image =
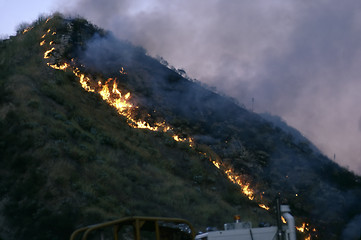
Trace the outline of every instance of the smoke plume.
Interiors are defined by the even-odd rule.
[[[250,108],[254,97],[254,109],[258,112],[268,112],[279,115],[310,139],[328,156],[337,156],[335,161],[359,174],[361,173],[361,112],[359,108],[361,84],[359,80],[361,73],[361,13],[361,2],[356,0],[336,1],[294,1],[282,0],[238,1],[204,0],[198,1],[132,0],[110,0],[106,1],[86,0],[76,0],[72,4],[62,1],[62,8],[66,7],[65,12],[83,16],[99,26],[110,30],[119,38],[128,40],[134,44],[143,46],[151,56],[159,55],[178,68],[184,68],[190,76],[215,87],[219,90],[235,98]]]
[[[347,225],[343,232],[342,236],[344,240],[356,239],[360,239],[361,237],[361,215],[357,215],[359,216],[354,217]]]

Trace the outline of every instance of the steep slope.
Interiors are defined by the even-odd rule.
[[[359,177],[338,166],[322,155],[307,141],[301,141],[292,132],[288,132],[258,115],[248,111],[227,98],[219,95],[181,76],[181,71],[175,71],[146,55],[145,50],[115,38],[82,19],[66,19],[58,14],[48,19],[40,19],[32,24],[27,32],[19,31],[16,37],[1,42],[0,62],[1,72],[0,124],[1,130],[0,148],[1,164],[1,235],[3,239],[32,237],[36,239],[66,239],[74,227],[127,215],[157,215],[187,218],[198,227],[221,224],[237,213],[257,224],[257,219],[272,222],[273,202],[278,195],[291,206],[298,226],[308,222],[307,234],[299,233],[299,238],[310,235],[324,239],[337,239],[343,236],[351,236],[361,213],[361,182]],[[120,107],[116,110],[105,103],[117,99]],[[269,211],[260,208],[258,204],[272,206]]]
[[[267,212],[261,210],[246,198],[239,195],[239,189],[225,179],[224,175],[202,155],[184,143],[175,141],[169,134],[134,128],[129,125],[125,117],[121,116],[98,95],[84,91],[73,72],[54,69],[46,64],[54,59],[44,59],[45,46],[40,44],[49,28],[56,29],[58,34],[49,33],[47,44],[52,40],[57,47],[64,47],[62,56],[67,59],[65,50],[71,50],[72,44],[79,44],[97,30],[82,19],[66,20],[59,16],[54,16],[51,20],[39,19],[28,32],[19,32],[16,37],[1,41],[0,50],[1,86],[0,125],[0,177],[1,215],[0,239],[67,239],[76,227],[116,218],[133,215],[181,217],[188,219],[198,227],[213,225],[221,226],[223,222],[231,220],[233,215],[239,212],[240,206],[248,205],[252,207],[242,210],[242,214],[256,223],[257,218],[274,221]],[[73,26],[72,42],[62,45],[67,38],[60,34],[62,25],[67,33],[69,26]]]
[[[321,154],[307,139],[301,138],[298,132],[286,127],[267,120],[262,116],[249,112],[228,99],[203,88],[199,85],[185,79],[170,69],[160,66],[157,61],[144,55],[139,49],[129,47],[127,43],[116,40],[110,35],[102,37],[94,36],[87,44],[87,48],[78,54],[81,62],[93,69],[106,72],[116,72],[118,65],[124,66],[128,72],[127,77],[123,79],[124,86],[132,92],[138,93],[138,104],[147,109],[150,114],[154,108],[173,126],[179,128],[185,135],[192,136],[197,144],[205,144],[218,154],[225,169],[233,168],[245,184],[250,183],[256,201],[269,205],[277,195],[281,195],[292,207],[298,218],[298,224],[302,225],[302,219],[310,224],[308,228],[313,236],[320,235],[324,238],[331,239],[342,235],[343,227],[359,217],[361,206],[358,200],[360,196],[360,178],[334,163]],[[312,232],[313,227],[318,229],[318,233]]]

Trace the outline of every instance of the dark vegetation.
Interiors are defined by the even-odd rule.
[[[166,134],[131,128],[124,118],[120,116],[97,95],[85,92],[71,72],[65,72],[49,68],[43,58],[43,48],[39,46],[41,37],[48,28],[56,28],[58,35],[67,30],[63,26],[63,19],[56,15],[46,26],[43,18],[32,24],[33,29],[23,35],[20,29],[17,36],[1,42],[0,49],[1,72],[0,139],[0,172],[1,220],[0,235],[2,239],[67,239],[75,228],[111,219],[134,215],[181,217],[189,219],[198,227],[204,227],[208,224],[221,226],[223,222],[232,221],[232,216],[239,212],[240,206],[251,203],[239,194],[239,189],[225,179],[223,174],[215,169],[208,160],[183,143],[178,143]],[[70,49],[92,35],[93,28],[82,19],[73,20],[75,32],[83,30],[84,34],[76,35],[71,43]],[[259,214],[268,221],[273,221],[268,214],[260,211],[254,203],[250,209],[241,212],[244,216],[256,222]],[[65,59],[72,52],[67,49]]]
[[[295,130],[268,120],[243,108],[230,99],[219,95],[182,76],[145,54],[145,50],[114,38],[110,34],[90,24],[85,19],[67,19],[56,13],[47,24],[43,16],[30,25],[31,30],[23,34],[20,28],[16,36],[0,41],[0,239],[67,239],[75,228],[111,219],[134,215],[180,217],[187,219],[200,229],[210,225],[221,227],[224,222],[231,221],[233,215],[238,214],[257,225],[259,221],[273,222],[273,210],[265,211],[239,193],[239,188],[229,182],[224,174],[212,165],[208,158],[197,151],[205,152],[232,167],[250,183],[255,192],[256,200],[271,206],[279,194],[284,202],[290,204],[298,226],[305,220],[317,228],[320,239],[338,239],[348,222],[361,213],[361,182],[359,177],[334,163],[321,154],[308,140],[300,137]],[[120,116],[96,94],[84,91],[72,72],[50,69],[43,58],[44,48],[39,45],[42,35],[50,28],[58,32],[52,38],[63,50],[52,57],[60,61],[70,61],[73,57],[91,74],[105,77],[119,76],[119,68],[124,67],[127,72],[119,81],[120,88],[130,91],[136,104],[140,107],[140,115],[151,115],[150,119],[161,119],[172,125],[180,136],[192,136],[196,142],[196,148],[191,148],[185,143],[175,142],[168,134],[131,128],[124,117]]]

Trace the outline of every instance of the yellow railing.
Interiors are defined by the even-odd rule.
[[[134,240],[142,240],[142,231],[145,230],[154,234],[156,240],[162,240],[164,239],[169,240],[173,239],[178,240],[190,240],[195,238],[195,232],[191,224],[187,221],[183,219],[175,218],[151,217],[143,217],[135,216],[133,217],[128,217],[116,220],[93,225],[88,226],[78,229],[71,234],[70,240],[79,240],[77,239],[85,240],[93,233],[98,230],[104,230],[102,229],[112,228],[112,234],[114,240],[122,239],[119,236],[119,231],[125,226],[131,226],[133,230],[133,236]],[[105,239],[102,235],[100,239]]]

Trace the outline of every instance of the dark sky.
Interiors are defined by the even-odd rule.
[[[326,154],[331,158],[336,154],[336,162],[361,175],[361,93],[361,0],[303,0],[196,0],[109,0],[105,1],[91,0],[75,0],[70,6],[69,1],[61,0],[63,11],[83,16],[95,24],[112,32],[118,37],[144,47],[151,56],[161,56],[177,68],[184,68],[189,76],[216,88],[220,91],[237,99],[247,107],[251,107],[252,98],[255,99],[255,111],[279,115],[291,125],[297,128]]]

